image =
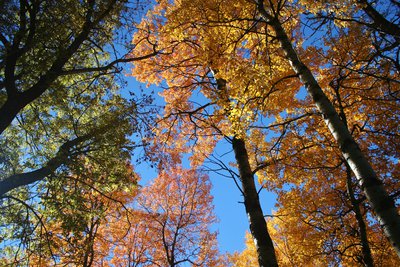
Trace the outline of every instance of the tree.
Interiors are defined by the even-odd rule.
[[[210,194],[210,184],[206,175],[194,170],[186,170],[179,167],[170,167],[162,170],[158,177],[152,181],[151,185],[142,188],[136,204],[137,208],[133,212],[133,220],[127,229],[128,233],[121,239],[115,236],[115,240],[119,240],[116,247],[113,251],[114,258],[111,262],[116,266],[180,266],[187,264],[194,266],[217,266],[218,261],[216,243],[216,234],[209,230],[209,226],[217,220],[212,212],[212,198]],[[138,220],[134,217],[141,218]]]
[[[381,181],[378,177],[373,168],[344,124],[330,101],[325,94],[309,69],[299,58],[278,18],[280,11],[278,7],[278,12],[270,13],[264,7],[263,1],[257,1],[259,11],[265,22],[272,27],[284,51],[294,70],[299,76],[322,115],[323,115],[327,125],[338,144],[342,152],[344,157],[355,174],[367,198],[370,202],[386,234],[391,241],[400,257],[400,249],[398,244],[400,244],[400,218],[397,209],[393,200],[386,191]]]
[[[0,61],[0,109],[0,125],[2,156],[1,196],[15,188],[42,180],[62,166],[68,165],[74,157],[87,153],[89,143],[103,142],[118,143],[120,148],[132,145],[122,135],[129,136],[134,130],[132,126],[139,103],[122,99],[118,90],[122,85],[118,80],[118,74],[122,72],[121,63],[139,60],[139,58],[126,58],[122,51],[129,51],[134,48],[123,39],[129,32],[123,32],[120,28],[133,20],[125,21],[141,7],[133,6],[126,1],[66,1],[60,2],[35,0],[13,1],[4,1],[4,7],[1,12]],[[105,141],[105,132],[113,125],[120,125],[119,134],[107,136]],[[122,37],[116,37],[117,31]]]
[[[40,1],[36,0],[12,1],[5,1],[2,11],[2,28],[0,54],[2,60],[1,71],[4,75],[0,83],[2,99],[0,113],[0,134],[4,131],[22,109],[44,94],[53,93],[67,86],[61,82],[81,75],[80,79],[83,81],[91,76],[103,75],[119,70],[115,68],[117,63],[138,60],[134,59],[119,58],[107,60],[111,53],[106,52],[103,48],[114,40],[113,30],[121,24],[122,17],[121,13],[127,8],[126,1],[99,1],[91,0],[86,2],[66,1],[62,2]]]
[[[70,265],[92,266],[109,253],[110,247],[105,250],[98,249],[96,244],[108,238],[100,230],[112,217],[125,212],[128,204],[132,202],[137,193],[137,186],[138,177],[129,164],[116,164],[119,159],[115,159],[114,165],[103,168],[97,164],[91,163],[86,157],[79,157],[83,164],[72,170],[57,174],[61,177],[54,177],[44,186],[40,186],[36,189],[38,197],[41,201],[36,203],[31,201],[26,203],[16,198],[7,198],[7,205],[3,210],[2,223],[8,225],[0,230],[4,239],[1,257],[10,264],[19,265],[52,266]]]
[[[0,194],[6,237],[2,252],[7,251],[9,243],[18,242],[25,251],[32,251],[28,244],[41,244],[29,238],[37,238],[41,235],[33,235],[34,229],[41,229],[42,207],[46,204],[46,190],[50,190],[53,195],[66,196],[60,202],[77,201],[68,197],[79,197],[65,193],[64,188],[70,188],[68,177],[91,165],[97,166],[97,173],[109,173],[118,169],[123,169],[130,158],[132,150],[137,146],[129,137],[133,134],[142,131],[139,116],[143,105],[147,106],[151,98],[141,99],[132,94],[130,99],[121,96],[120,89],[124,86],[119,79],[122,72],[121,63],[137,60],[125,57],[125,52],[135,47],[124,39],[130,32],[122,28],[133,21],[132,15],[140,11],[140,5],[135,6],[127,1],[58,1],[23,1],[3,1],[1,10],[0,59],[0,154]],[[94,175],[90,177],[93,186],[99,191],[116,183],[117,177]],[[8,226],[12,229],[17,229],[14,233],[7,230]],[[121,182],[132,183],[119,177]],[[61,231],[60,225],[53,226]]]
[[[24,246],[7,247],[18,251],[10,251],[1,258],[9,264],[51,266],[67,265],[92,266],[181,266],[187,264],[195,266],[219,266],[220,261],[216,244],[216,233],[208,229],[216,219],[212,211],[212,198],[210,194],[210,184],[207,176],[197,171],[173,167],[166,168],[150,185],[140,188],[136,186],[139,177],[133,171],[132,167],[127,164],[124,169],[117,169],[111,172],[104,172],[99,166],[87,165],[76,174],[65,177],[63,182],[59,179],[53,179],[43,192],[41,205],[29,208],[34,212],[31,219],[32,231],[25,241],[20,241]],[[16,224],[12,229],[5,229],[10,240],[18,238],[17,233],[24,230],[21,225]],[[99,185],[103,184],[101,191]]]
[[[240,267],[251,266],[256,266],[258,263],[256,259],[257,259],[257,254],[255,246],[251,236],[250,233],[246,232],[245,238],[245,242],[246,248],[240,253],[236,252],[231,255],[228,255],[228,259],[232,266]]]
[[[397,79],[395,54],[391,53],[396,49],[384,42],[377,46],[374,42],[381,37],[368,33],[359,25],[361,20],[348,24],[338,25],[321,23],[316,32],[327,37],[323,40],[315,37],[313,45],[302,43],[307,36],[301,36],[301,32],[311,33],[301,26],[303,19],[299,14],[308,10],[299,3],[281,2],[267,4],[242,2],[232,5],[223,1],[187,1],[173,2],[162,1],[142,27],[142,33],[138,37],[148,36],[150,43],[158,42],[169,54],[141,62],[133,71],[135,75],[144,81],[157,83],[166,80],[169,88],[162,93],[168,104],[165,109],[168,123],[162,125],[160,132],[167,137],[159,139],[167,146],[172,144],[168,138],[173,136],[193,145],[194,161],[213,150],[216,140],[208,136],[218,134],[224,136],[245,135],[249,129],[251,138],[247,140],[250,160],[255,172],[266,188],[278,189],[299,176],[287,177],[286,170],[291,168],[291,159],[300,158],[303,151],[308,151],[308,159],[301,165],[307,168],[334,166],[344,158],[355,173],[359,181],[367,177],[368,182],[359,184],[370,203],[374,214],[381,220],[385,212],[380,213],[380,208],[386,209],[389,221],[393,219],[393,225],[384,223],[389,238],[396,239],[398,228],[397,213],[392,196],[396,197],[398,189],[395,183],[398,135],[395,135],[397,115],[390,117],[389,114],[398,114]],[[218,79],[226,81],[229,86],[228,91],[218,90],[209,85],[209,70],[218,70],[215,76],[214,86],[218,84]],[[329,121],[329,128],[338,138],[338,127],[346,139],[341,136],[338,143],[334,143],[318,115],[322,113],[327,121],[333,117],[335,122]],[[297,78],[303,81],[307,88],[313,85],[315,90],[311,90],[312,98],[300,98],[295,96],[300,87]],[[360,172],[371,171],[371,163],[381,172],[388,195],[377,177],[368,175],[361,179]],[[200,92],[211,101],[205,104],[197,104],[191,94]],[[269,116],[275,118],[275,122],[269,125],[251,125],[256,121]],[[357,158],[368,164],[363,167],[347,156],[348,150],[358,154]],[[263,141],[269,130],[277,131],[279,135],[270,142]],[[372,199],[369,193],[377,188],[382,196]],[[186,152],[191,150],[177,144],[176,151]],[[325,103],[313,108],[311,103],[324,99]],[[336,178],[346,182],[348,176],[341,173]],[[144,45],[137,50],[149,51],[148,46]],[[312,73],[319,73],[318,84]],[[312,178],[313,172],[309,171],[305,178]],[[343,157],[337,157],[337,151],[344,152]],[[346,113],[348,126],[341,114]],[[287,141],[285,149],[281,145],[283,140]],[[317,165],[319,159],[327,164]],[[293,45],[286,33],[294,40]],[[357,149],[356,141],[363,150]],[[182,130],[178,135],[176,127]]]
[[[8,186],[1,197],[7,205],[6,223],[17,222],[16,235],[23,245],[30,243],[38,221],[30,220],[31,216],[38,218],[28,201],[38,204],[35,192],[43,192],[51,186],[52,177],[61,177],[85,165],[77,159],[87,158],[99,168],[123,165],[133,145],[126,137],[137,130],[138,104],[119,98],[113,73],[118,62],[139,59],[133,69],[133,75],[148,83],[160,83],[167,88],[161,93],[166,102],[163,115],[155,127],[150,157],[158,160],[160,168],[179,165],[188,154],[192,167],[220,171],[234,180],[243,194],[259,265],[396,265],[395,251],[399,254],[399,217],[396,205],[399,198],[399,138],[398,131],[399,111],[398,4],[392,1],[378,1],[378,5],[362,0],[345,2],[317,1],[311,5],[309,1],[240,1],[233,3],[223,0],[162,1],[156,4],[139,26],[133,40],[134,48],[126,59],[106,59],[112,31],[117,14],[101,21],[93,31],[72,22],[77,21],[87,25],[93,25],[110,6],[108,2],[75,3],[67,7],[77,7],[71,14],[81,14],[63,24],[70,27],[60,33],[78,31],[71,39],[50,31],[51,39],[38,43],[39,48],[30,50],[29,33],[35,32],[36,18],[48,18],[45,14],[53,14],[54,21],[60,21],[60,12],[49,12],[60,4],[41,2],[7,2],[9,7],[21,10],[17,16],[3,16],[5,33],[1,36],[4,78],[2,91],[4,107],[17,95],[29,95],[35,92],[40,96],[19,110],[13,122],[6,122],[1,141],[1,183]],[[174,231],[163,232],[164,239],[152,239],[152,229],[166,230],[168,225],[160,215],[142,208],[136,215],[148,219],[148,223],[128,217],[133,211],[111,213],[104,225],[116,225],[113,233],[103,234],[95,221],[86,233],[111,237],[99,240],[94,249],[99,253],[98,264],[106,264],[109,244],[121,242],[119,247],[111,247],[122,256],[123,264],[144,265],[163,260],[162,265],[175,265],[174,242],[166,241]],[[272,214],[267,227],[258,197],[262,188],[278,193],[277,212]],[[237,157],[231,167],[213,154],[215,147],[224,141]],[[59,44],[68,39],[66,51],[72,53],[68,59],[52,53],[52,44]],[[92,262],[92,247],[78,243],[71,245],[80,248],[88,262]],[[141,242],[130,244],[136,240],[153,240],[161,245],[149,250]],[[76,50],[70,50],[86,29],[92,38],[76,45]],[[101,176],[95,176],[92,183],[103,186]],[[392,244],[392,249],[381,231],[381,226]],[[99,52],[94,57],[85,47]],[[118,124],[113,133],[105,131]],[[46,88],[42,93],[31,88]],[[258,191],[254,179],[261,183]],[[41,65],[35,65],[34,56]],[[105,33],[97,35],[95,29]]]
[[[210,26],[205,34],[198,24],[213,24],[213,17],[226,15],[222,12],[210,10],[209,17],[203,18],[203,7],[199,6],[199,12],[185,15],[185,11],[192,10],[197,3],[186,3],[173,9],[166,3],[162,2],[142,25],[141,30],[135,38],[156,42],[166,54],[135,64],[134,75],[147,82],[156,82],[166,81],[168,89],[164,90],[163,95],[167,104],[164,110],[165,116],[155,130],[157,147],[165,148],[174,154],[179,162],[179,153],[192,152],[191,161],[193,167],[201,164],[212,152],[218,140],[224,136],[234,150],[240,178],[240,190],[244,197],[244,204],[249,217],[250,229],[256,241],[260,265],[276,266],[276,261],[272,242],[270,239],[259,201],[258,194],[254,181],[259,162],[251,165],[246,148],[248,126],[254,124],[258,117],[266,117],[265,113],[274,114],[274,109],[267,110],[260,107],[260,116],[254,108],[264,104],[263,100],[276,104],[274,97],[270,95],[281,86],[280,81],[289,75],[288,80],[290,80],[290,72],[277,77],[272,75],[271,90],[264,94],[257,90],[262,78],[270,74],[265,72],[260,74],[246,68],[251,66],[252,60],[258,60],[257,55],[249,59],[241,58],[241,62],[234,57],[239,52],[239,57],[244,54],[228,47],[238,45],[239,41],[227,44],[225,38],[232,40],[240,40],[243,31],[253,29],[252,21],[238,21],[238,25],[222,28]],[[196,103],[192,96],[200,92],[208,101]],[[149,47],[144,44],[137,47],[137,53],[147,53]],[[158,12],[162,13],[169,7],[166,21],[158,18]],[[249,39],[254,42],[260,38],[256,31]],[[195,26],[187,28],[178,26],[186,23]],[[200,39],[192,38],[197,34],[202,34]],[[285,97],[289,99],[296,87]],[[243,96],[243,90],[250,92]],[[235,37],[227,37],[234,32]]]

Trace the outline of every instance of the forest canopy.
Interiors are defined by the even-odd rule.
[[[70,1],[31,0],[1,2],[0,20],[0,266],[15,266],[398,266],[400,262],[400,163],[400,79],[400,3],[389,0],[311,1],[215,0],[135,1],[105,0]],[[226,183],[235,183],[244,208],[235,212],[247,215],[249,226],[243,251],[222,252],[218,247],[216,216],[213,211],[212,180],[227,176]],[[260,195],[264,190],[276,194],[274,210],[263,210]],[[141,177],[149,174],[146,164],[158,174],[149,184],[141,184]],[[148,87],[143,88],[126,80],[134,78]],[[152,91],[156,86],[159,96]]]

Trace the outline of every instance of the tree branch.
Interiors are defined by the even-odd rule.
[[[76,146],[92,137],[94,134],[88,134],[83,136],[82,136],[66,142],[61,146],[55,156],[49,160],[45,166],[36,170],[24,173],[15,174],[8,177],[0,181],[0,197],[12,190],[22,186],[28,185],[38,181],[42,180],[52,173],[58,168],[62,165],[67,163],[72,160],[73,154],[71,150],[74,146]]]
[[[61,75],[67,75],[84,73],[95,72],[99,72],[106,71],[112,68],[119,63],[124,63],[137,61],[147,59],[152,57],[158,54],[158,51],[155,50],[155,51],[149,54],[142,56],[129,58],[124,58],[115,60],[104,66],[98,67],[91,67],[76,69],[63,70],[60,74]]]

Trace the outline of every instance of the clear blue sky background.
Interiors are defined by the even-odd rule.
[[[244,240],[246,230],[249,231],[249,224],[243,203],[243,197],[232,179],[221,176],[214,172],[208,172],[209,176],[213,186],[211,193],[214,199],[214,211],[218,218],[218,222],[211,229],[218,231],[218,244],[221,253],[238,251],[242,251],[245,247]],[[142,180],[140,184],[145,185],[157,176],[156,170],[151,168],[149,163],[144,162],[135,166],[135,170],[141,175]],[[218,145],[214,154],[227,165],[234,160],[233,152],[229,144],[223,143],[226,141],[221,141]],[[264,214],[271,214],[275,201],[275,195],[264,190],[260,194],[260,199]],[[133,77],[127,76],[128,87],[124,89],[124,95],[128,90],[137,94],[142,86],[143,89],[147,86],[136,81]],[[162,89],[155,87],[151,87],[144,91],[148,93],[155,89],[155,103],[162,106],[164,103],[162,98],[156,93]],[[129,73],[129,69],[125,70]]]

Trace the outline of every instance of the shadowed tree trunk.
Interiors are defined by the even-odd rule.
[[[254,240],[258,256],[258,261],[260,266],[266,266],[270,267],[278,265],[272,241],[270,237],[260,203],[254,180],[254,176],[249,163],[248,154],[243,139],[239,139],[234,137],[232,141],[232,146],[234,150],[235,156],[238,166],[244,199],[244,203],[250,226],[250,230]]]
[[[241,189],[244,199],[244,203],[249,222],[250,229],[257,251],[259,266],[264,267],[266,266],[271,267],[278,266],[274,248],[272,240],[268,232],[267,225],[263,214],[254,180],[254,174],[251,168],[244,140],[241,138],[233,137],[232,142],[232,147],[234,151],[236,162],[238,165],[239,174],[241,183]],[[217,87],[220,92],[227,92],[227,84],[226,79],[216,78]],[[212,70],[214,76],[219,71],[217,70]],[[229,109],[224,111],[229,114]],[[229,99],[223,99],[228,102],[229,102]]]
[[[372,21],[372,26],[373,26],[386,33],[391,35],[396,38],[397,42],[399,42],[400,40],[400,29],[396,24],[389,21],[381,14],[366,0],[358,0],[359,3],[363,5],[362,8],[364,11],[373,22]]]

